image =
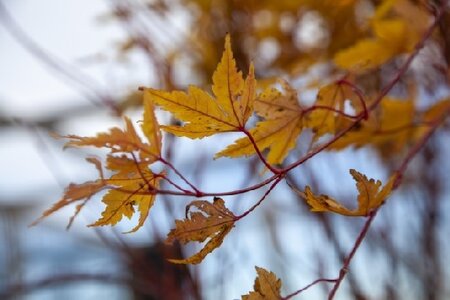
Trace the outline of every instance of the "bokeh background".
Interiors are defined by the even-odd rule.
[[[122,124],[121,115],[126,114],[136,122],[141,119],[142,99],[137,87],[144,86],[166,89],[184,89],[189,83],[207,87],[222,51],[225,33],[230,33],[237,64],[246,71],[251,60],[255,63],[256,75],[262,86],[274,83],[274,78],[283,77],[292,83],[304,103],[312,103],[319,87],[339,74],[331,62],[335,54],[368,34],[366,23],[381,6],[389,2],[391,14],[409,16],[417,27],[428,25],[434,1],[380,1],[372,0],[317,1],[93,0],[0,0],[0,274],[0,299],[236,299],[252,289],[256,265],[274,271],[283,280],[283,294],[291,293],[320,277],[334,278],[365,220],[325,214],[312,214],[302,200],[284,184],[280,184],[257,211],[241,221],[220,247],[198,266],[181,267],[168,264],[166,258],[192,254],[197,248],[163,244],[165,236],[173,225],[173,218],[183,218],[185,205],[194,199],[160,196],[144,228],[134,234],[121,234],[134,224],[135,218],[112,228],[87,228],[99,215],[103,207],[98,197],[91,200],[68,232],[65,228],[74,208],[66,208],[33,227],[28,227],[43,211],[59,198],[68,184],[94,179],[97,172],[83,160],[86,155],[102,156],[103,152],[90,149],[62,149],[62,141],[53,139],[49,133],[91,135]],[[356,256],[336,299],[450,299],[450,246],[449,125],[447,121],[409,166],[402,186],[381,210],[366,240]],[[164,152],[174,165],[201,188],[208,191],[230,191],[256,183],[263,177],[261,164],[254,158],[212,160],[213,155],[238,136],[231,134],[196,141],[164,135]],[[301,189],[307,184],[321,192],[352,203],[356,192],[348,169],[352,168],[385,182],[405,152],[365,147],[321,154],[290,173],[289,181]],[[436,34],[423,50],[394,92],[399,94],[413,86],[423,108],[448,94],[449,30],[450,17],[446,13]],[[402,62],[401,58],[354,78],[369,94],[378,90]],[[248,209],[265,191],[224,198],[229,208],[237,214]],[[297,299],[324,299],[330,286],[320,284],[301,294]],[[287,160],[292,162],[307,151],[309,135],[305,133]],[[174,122],[165,112],[157,112],[161,123]]]

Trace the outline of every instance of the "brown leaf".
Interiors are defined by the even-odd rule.
[[[210,237],[210,239],[201,251],[186,259],[170,259],[171,262],[181,264],[199,264],[208,254],[221,245],[226,235],[230,232],[234,225],[235,219],[234,214],[225,207],[223,199],[219,198],[215,198],[213,203],[202,200],[197,200],[190,203],[187,207],[187,217],[184,221],[176,220],[176,227],[171,230],[165,242],[172,243],[175,239],[184,244],[194,241],[203,242]],[[199,211],[191,211],[191,208],[195,208]]]
[[[244,300],[279,300],[282,298],[280,294],[282,284],[281,280],[277,278],[275,274],[264,269],[263,268],[255,267],[258,275],[254,283],[254,291],[252,291],[247,295],[243,295],[242,298]]]

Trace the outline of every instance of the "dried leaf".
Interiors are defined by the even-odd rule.
[[[251,291],[249,294],[241,296],[243,300],[279,300],[282,298],[280,292],[282,284],[281,280],[277,278],[275,274],[264,269],[263,268],[255,267],[258,275],[254,283],[254,291]]]
[[[203,242],[210,237],[210,239],[201,251],[186,259],[170,259],[169,261],[179,264],[199,264],[208,254],[221,245],[225,237],[231,230],[234,227],[235,217],[232,212],[225,207],[223,199],[219,198],[215,198],[213,203],[202,200],[197,200],[190,203],[187,207],[187,218],[184,220],[175,220],[176,227],[171,230],[167,238],[166,242],[171,243],[176,240],[183,244],[194,241],[199,242]],[[190,211],[194,207],[199,211]]]
[[[357,199],[358,203],[358,207],[353,210],[348,209],[335,200],[326,195],[314,195],[308,185],[306,187],[304,192],[296,191],[299,195],[303,197],[311,208],[311,211],[316,212],[332,212],[348,216],[367,216],[372,211],[381,206],[389,195],[393,187],[396,177],[395,175],[391,176],[386,185],[380,190],[381,184],[379,180],[369,179],[364,175],[351,168],[350,172],[356,182],[357,189],[359,194]]]
[[[107,169],[113,172],[110,178],[105,178],[101,163],[98,159],[91,157],[86,160],[95,165],[99,173],[100,179],[76,185],[72,184],[67,188],[64,197],[51,208],[44,212],[43,216],[36,222],[65,206],[80,201],[85,200],[76,206],[76,210],[69,222],[69,226],[90,197],[104,189],[109,189],[102,200],[106,205],[101,218],[89,226],[115,225],[124,217],[131,218],[135,211],[135,205],[140,213],[138,224],[130,232],[138,230],[144,223],[155,200],[154,190],[158,188],[160,179],[164,174],[155,174],[150,170],[149,165],[156,161],[161,155],[161,136],[158,123],[153,112],[153,106],[151,102],[147,102],[145,106],[144,118],[142,129],[150,144],[142,142],[129,119],[125,117],[126,129],[122,130],[116,127],[105,133],[100,133],[95,137],[84,137],[72,135],[64,137],[71,139],[64,147],[93,146],[107,148],[111,151],[107,156]],[[138,153],[141,160],[138,160],[136,153]]]
[[[45,211],[40,218],[32,223],[31,226],[35,225],[41,221],[46,217],[66,206],[84,199],[88,199],[101,190],[105,187],[105,183],[101,180],[97,180],[95,181],[89,181],[82,184],[70,184],[66,189],[63,197],[60,201],[56,202],[53,206]]]

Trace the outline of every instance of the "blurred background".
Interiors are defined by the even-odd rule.
[[[166,258],[187,256],[199,249],[194,246],[182,247],[162,243],[176,218],[184,217],[184,206],[194,199],[186,197],[159,196],[144,227],[136,233],[123,235],[136,221],[123,222],[112,228],[87,228],[101,213],[103,206],[99,197],[92,198],[68,232],[64,229],[75,207],[64,208],[34,227],[27,227],[50,205],[60,199],[66,185],[95,179],[96,171],[83,160],[86,155],[102,156],[105,152],[88,149],[62,149],[63,142],[50,137],[51,132],[92,136],[113,126],[122,126],[121,115],[128,115],[136,122],[142,118],[142,100],[137,88],[143,86],[172,90],[195,84],[209,89],[212,74],[220,58],[226,33],[231,35],[233,51],[239,67],[245,71],[253,60],[260,88],[274,83],[277,76],[286,79],[299,91],[299,101],[311,104],[320,86],[346,75],[370,97],[375,95],[404,62],[405,54],[399,51],[393,59],[364,72],[340,69],[332,62],[336,54],[373,34],[370,23],[373,17],[400,18],[420,36],[429,24],[438,1],[404,0],[393,1],[361,0],[322,1],[128,0],[40,0],[0,0],[0,248],[0,299],[235,299],[253,289],[255,265],[275,272],[283,282],[283,295],[293,292],[320,277],[335,278],[364,223],[364,219],[311,213],[303,201],[283,183],[278,186],[260,208],[240,222],[226,238],[223,245],[197,266],[181,267],[167,263]],[[448,121],[436,133],[409,166],[402,185],[382,208],[355,259],[336,299],[450,299],[450,245],[449,126]],[[300,189],[309,184],[316,191],[333,196],[351,206],[357,193],[348,170],[352,168],[384,182],[399,165],[408,149],[390,142],[322,153],[289,174],[288,180]],[[255,158],[211,160],[214,154],[236,139],[237,135],[229,134],[195,141],[164,135],[163,148],[166,157],[202,190],[219,192],[239,189],[261,181],[261,163]],[[447,11],[430,40],[391,94],[397,97],[413,97],[417,109],[424,109],[449,94],[450,16]],[[259,190],[244,195],[224,197],[228,207],[237,215],[252,206],[265,191]],[[285,163],[293,162],[307,152],[311,135],[305,132]],[[299,295],[296,299],[325,299],[330,285],[320,284]],[[167,113],[158,112],[160,123],[174,122]]]

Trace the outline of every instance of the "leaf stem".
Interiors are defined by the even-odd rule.
[[[368,112],[365,99],[364,94],[355,84],[345,79],[341,79],[337,81],[337,84],[349,86],[358,97],[363,108],[364,116],[363,114],[363,119],[366,120],[367,120],[369,115]]]
[[[377,210],[373,210],[369,215],[353,246],[351,251],[345,259],[343,264],[339,272],[339,276],[335,281],[335,283],[328,296],[328,300],[332,300],[334,297],[339,287],[346,275],[349,269],[349,266],[356,252],[359,248],[367,233],[376,215]]]
[[[243,218],[249,214],[259,206],[271,192],[275,187],[281,180],[284,176],[279,176],[271,185],[269,188],[260,199],[257,203],[256,203],[249,209],[242,214],[235,217],[235,221],[237,221]]]
[[[286,300],[290,299],[295,296],[299,294],[313,286],[317,284],[323,282],[330,283],[334,283],[338,280],[337,279],[333,279],[319,278],[321,279],[317,279],[306,286],[286,296],[280,299],[282,300]]]
[[[260,150],[257,144],[252,135],[247,129],[243,128],[239,129],[248,137],[254,148],[258,156],[263,163],[271,172],[275,174],[278,174],[283,173],[280,170],[270,165],[270,163],[265,159]]]
[[[169,167],[171,169],[189,186],[192,188],[194,192],[200,196],[203,193],[195,186],[183,175],[178,170],[175,166],[168,161],[163,158],[164,157],[159,157],[158,160]]]

